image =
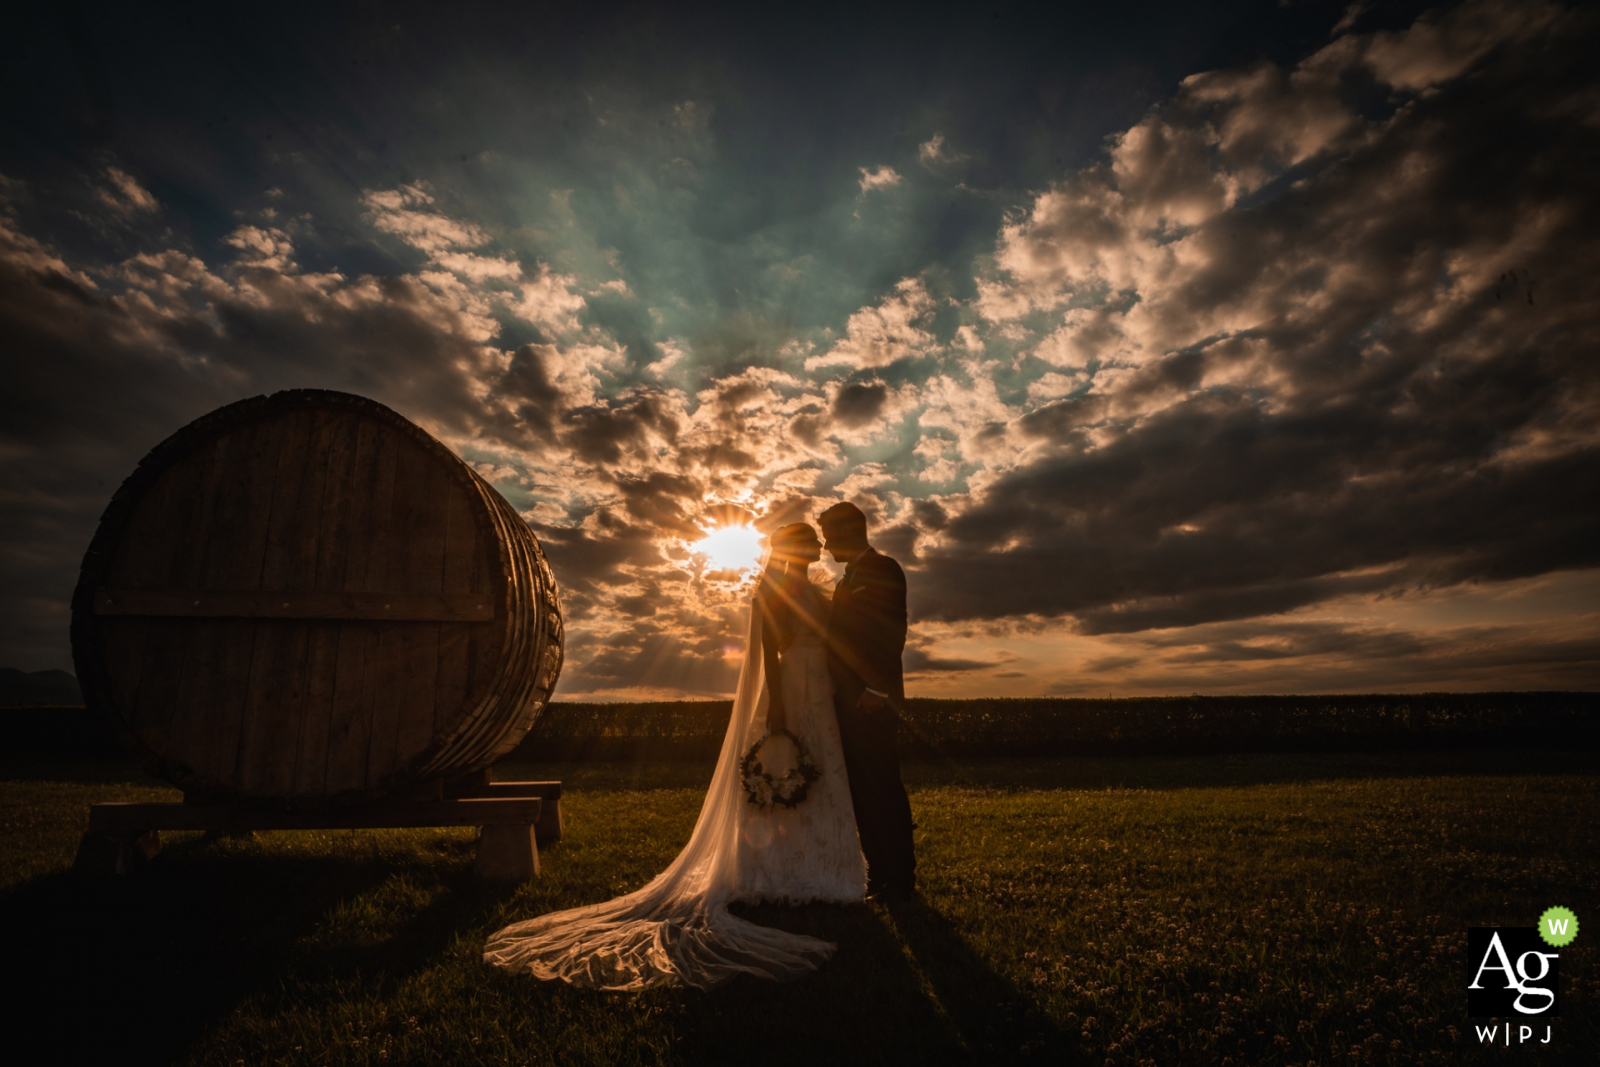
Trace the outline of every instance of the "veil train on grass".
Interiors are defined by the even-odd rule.
[[[741,748],[756,722],[764,720],[766,705],[759,611],[752,605],[744,658],[730,720],[710,787],[689,841],[670,866],[640,890],[600,904],[552,913],[505,927],[488,938],[483,959],[507,970],[599,989],[630,991],[671,984],[707,989],[743,973],[779,981],[792,979],[814,970],[833,955],[835,943],[759,925],[733,915],[727,908],[735,887],[740,808],[747,802],[740,779]]]

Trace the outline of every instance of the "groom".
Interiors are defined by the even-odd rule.
[[[828,664],[835,691],[836,709],[861,847],[868,866],[868,893],[872,896],[897,899],[909,896],[914,888],[914,857],[910,806],[901,779],[895,739],[897,714],[905,699],[901,660],[907,629],[905,574],[897,562],[869,546],[865,515],[851,503],[840,503],[824,511],[818,518],[829,554],[847,567],[833,594],[833,606],[827,633]]]

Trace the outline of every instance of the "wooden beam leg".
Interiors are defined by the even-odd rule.
[[[537,842],[540,846],[550,845],[560,841],[563,835],[563,827],[560,797],[544,799],[539,818],[535,826]]]
[[[91,831],[83,835],[74,863],[74,869],[88,873],[102,875],[126,875],[142,868],[159,853],[161,847],[159,833],[155,831],[114,833]]]
[[[475,870],[480,879],[496,881],[527,881],[539,876],[539,863],[535,829],[532,825],[490,825],[481,828],[478,843]]]

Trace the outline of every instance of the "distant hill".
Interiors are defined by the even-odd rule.
[[[84,701],[75,675],[59,670],[28,672],[13,668],[0,668],[0,707],[53,705],[81,706]]]

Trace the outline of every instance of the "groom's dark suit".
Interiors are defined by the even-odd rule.
[[[905,699],[901,658],[907,630],[905,573],[896,561],[869,548],[849,565],[835,590],[828,630],[828,663],[834,684],[837,714],[862,851],[868,863],[869,891],[876,893],[906,893],[914,887],[914,857],[909,802],[901,780],[895,738],[897,714]],[[867,688],[887,696],[888,706],[874,711],[857,706]]]

